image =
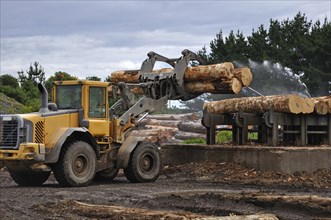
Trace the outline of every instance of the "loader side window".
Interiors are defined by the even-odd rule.
[[[102,87],[90,87],[89,90],[89,117],[94,118],[105,118],[106,116],[106,88]]]

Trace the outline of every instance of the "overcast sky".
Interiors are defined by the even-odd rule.
[[[221,28],[225,35],[231,30],[242,30],[244,35],[248,35],[261,24],[268,25],[270,18],[282,20],[287,18],[291,18],[300,11],[306,14],[312,21],[323,20],[326,16],[330,21],[331,0],[315,1],[204,1],[83,1],[50,1],[17,1],[1,0],[1,65],[0,74],[11,74],[17,77],[17,71],[28,69],[31,62],[38,61],[43,66],[47,77],[58,71],[64,71],[83,79],[87,76],[96,75],[103,79],[113,71],[121,69],[138,69],[149,51],[154,51],[170,58],[179,57],[182,50],[186,48],[196,52],[204,46],[208,46],[210,42]]]

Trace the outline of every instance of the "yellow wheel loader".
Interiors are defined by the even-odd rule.
[[[148,53],[148,57],[142,64],[140,71],[140,83],[132,85],[119,82],[117,86],[121,99],[110,107],[108,101],[108,96],[111,84],[107,82],[101,82],[80,80],[74,81],[60,81],[54,82],[52,94],[52,102],[48,103],[48,93],[44,86],[39,83],[38,88],[41,94],[41,107],[39,112],[26,114],[0,115],[0,162],[6,166],[12,178],[18,185],[27,186],[33,186],[42,185],[48,178],[52,171],[56,179],[61,186],[86,186],[95,178],[111,180],[116,177],[119,169],[123,169],[125,175],[130,182],[151,182],[157,179],[161,171],[161,163],[159,149],[156,144],[143,142],[143,138],[129,137],[130,132],[143,117],[161,107],[170,99],[190,100],[198,95],[186,93],[183,84],[183,78],[185,70],[190,61],[196,60],[202,63],[201,59],[195,54],[188,50],[184,50],[181,57],[177,59],[169,59],[153,52]],[[175,68],[173,72],[153,74],[154,65],[156,61],[166,62]],[[138,86],[143,89],[144,96],[138,100],[130,91],[130,86]]]

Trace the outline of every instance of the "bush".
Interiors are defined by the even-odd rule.
[[[0,78],[0,85],[5,86],[9,86],[15,88],[19,87],[19,84],[16,78],[8,74],[3,74],[5,75],[1,75]]]
[[[183,141],[182,143],[185,144],[206,144],[206,140],[201,138],[195,138],[191,139],[188,139]]]
[[[7,96],[16,100],[17,101],[21,103],[24,103],[27,98],[26,93],[19,88],[20,87],[15,88],[8,85],[6,86],[1,86],[0,88],[0,92],[5,94]]]
[[[231,142],[232,140],[232,131],[221,131],[217,133],[216,136],[216,143],[224,143]]]

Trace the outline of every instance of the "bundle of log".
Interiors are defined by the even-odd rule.
[[[293,113],[295,114],[302,113],[306,114],[315,112],[315,113],[324,115],[331,112],[331,96],[320,97],[316,98],[302,98],[297,95],[275,95],[273,96],[249,97],[228,99],[219,101],[209,102],[205,102],[203,109],[208,113],[230,113],[237,112],[241,111],[249,113],[263,113],[268,111],[272,109],[277,112]]]
[[[205,139],[206,135],[205,127],[201,123],[201,117],[194,113],[192,114],[164,115],[150,115],[141,121],[137,130],[132,131],[130,135],[134,136],[145,137],[145,141],[157,142],[161,143],[170,142],[181,142],[188,139],[200,138]]]
[[[252,80],[252,74],[249,68],[245,67],[239,68],[234,68],[234,66],[230,61],[225,63],[216,64],[210,65],[203,65],[195,67],[187,67],[184,76],[184,86],[186,91],[190,93],[197,94],[205,93],[226,94],[236,94],[240,92],[243,86],[249,86]],[[139,79],[141,75],[139,70],[122,70],[111,73],[111,81],[115,86],[118,82],[135,83],[139,83]],[[168,72],[173,72],[173,68],[165,68],[153,71],[153,73],[158,73],[160,74]],[[131,91],[136,94],[140,94],[142,90],[136,89]]]

